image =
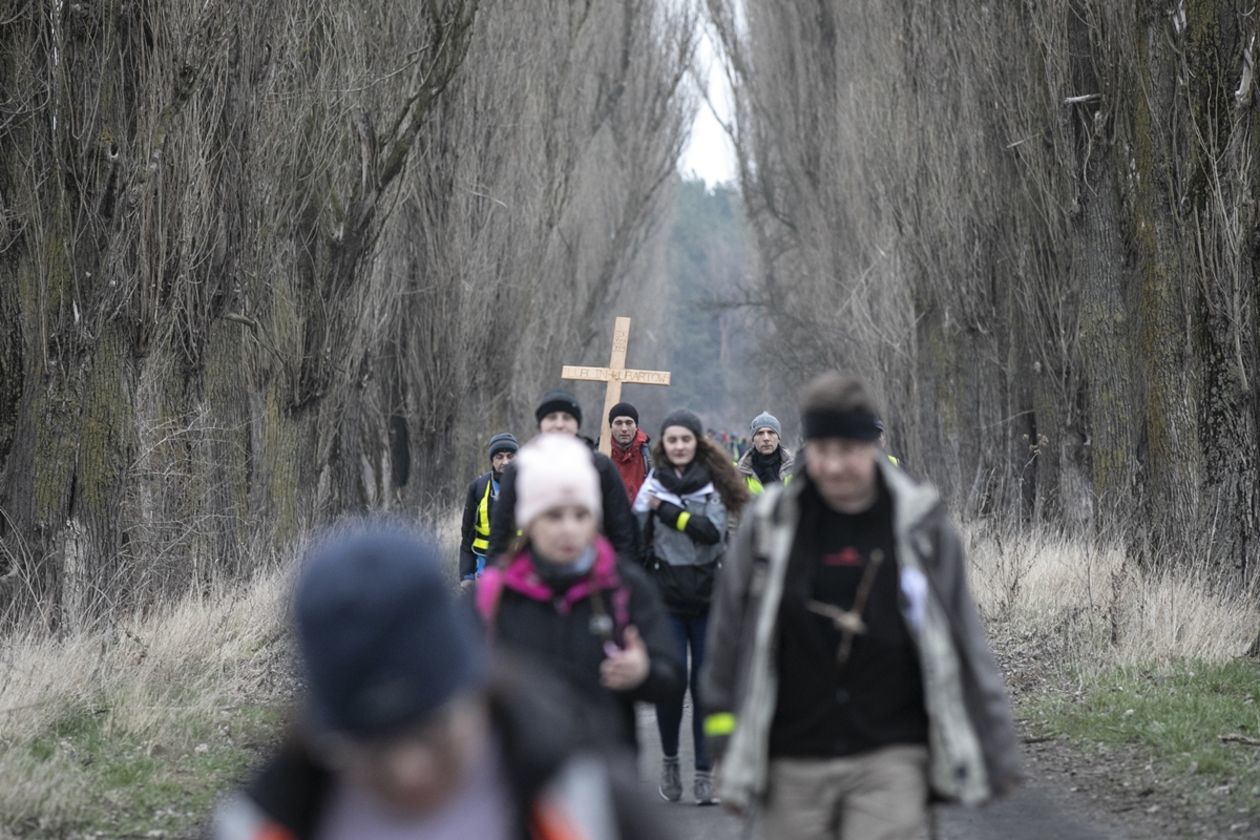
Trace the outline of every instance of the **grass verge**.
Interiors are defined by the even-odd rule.
[[[1172,772],[1196,777],[1212,788],[1212,792],[1242,806],[1260,799],[1260,665],[1243,659],[1226,662],[1185,661],[1162,667],[1125,667],[1088,675],[1078,696],[1042,695],[1031,699],[1027,706],[1033,726],[1046,734],[1066,737],[1082,744],[1136,747]]]
[[[222,722],[199,717],[188,720],[177,738],[137,734],[115,725],[109,711],[80,709],[40,732],[28,742],[24,755],[7,754],[5,764],[23,782],[0,796],[0,806],[6,814],[7,831],[15,836],[62,837],[191,837],[204,822],[218,796],[245,773],[261,745],[273,738],[281,719],[276,706],[248,706],[224,711]]]
[[[204,824],[215,802],[280,735],[296,693],[289,646],[287,605],[291,572],[306,546],[300,541],[287,553],[270,557],[253,579],[229,581],[137,615],[97,615],[95,624],[74,621],[75,630],[55,639],[41,631],[0,635],[0,838],[193,837]],[[459,519],[453,512],[439,511],[426,519],[436,524],[443,556],[451,558],[450,575],[454,585]]]
[[[285,661],[284,610],[285,574],[274,570],[238,587],[192,596],[165,608],[98,630],[78,632],[61,639],[13,636],[0,640],[0,797],[0,837],[182,837],[194,835],[222,791],[241,776],[262,746],[274,740],[293,687]]]

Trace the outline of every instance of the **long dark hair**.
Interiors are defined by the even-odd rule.
[[[696,452],[694,458],[706,468],[727,512],[739,514],[750,499],[750,495],[746,485],[736,469],[728,453],[704,435],[698,435]],[[669,460],[662,441],[658,440],[651,451],[652,461],[656,469],[669,469],[674,466]]]

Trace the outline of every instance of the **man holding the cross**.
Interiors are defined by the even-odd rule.
[[[639,416],[636,408],[628,402],[619,402],[611,410],[608,417],[611,428],[612,445],[610,454],[625,485],[628,499],[633,503],[653,466],[650,451],[652,442],[639,426]]]
[[[592,451],[591,456],[600,480],[603,517],[602,530],[622,560],[637,562],[639,554],[639,532],[621,477],[614,463],[603,453]],[[516,501],[516,471],[510,463],[505,470],[500,484],[499,499],[492,516],[488,556],[493,560],[509,553],[518,529],[515,519]],[[578,436],[583,417],[581,408],[574,397],[566,391],[557,389],[546,393],[534,413],[542,434],[557,433]]]
[[[994,662],[966,583],[964,549],[934,490],[912,480],[882,457],[875,406],[859,380],[833,373],[818,378],[806,391],[802,413],[806,468],[795,482],[771,485],[746,516],[718,583],[701,688],[707,705],[706,732],[720,747],[730,738],[720,770],[719,795],[735,808],[759,807],[762,836],[779,840],[799,838],[918,838],[926,823],[929,794],[973,805],[1008,791],[1018,780],[1018,747],[1002,677]]]

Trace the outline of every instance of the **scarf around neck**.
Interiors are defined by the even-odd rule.
[[[684,469],[681,477],[677,473],[675,467],[671,464],[664,465],[656,471],[656,478],[666,490],[680,497],[684,497],[700,490],[712,482],[712,478],[708,469],[697,459],[693,459]]]
[[[536,572],[545,585],[556,594],[564,594],[575,584],[591,572],[595,564],[598,554],[594,546],[590,546],[574,563],[569,565],[554,563],[534,553],[532,560]]]
[[[783,458],[782,448],[778,447],[770,456],[762,455],[755,447],[752,451],[751,465],[758,479],[764,486],[779,481]]]

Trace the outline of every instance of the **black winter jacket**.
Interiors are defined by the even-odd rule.
[[[487,619],[494,642],[516,657],[534,662],[560,677],[581,700],[572,711],[585,719],[584,726],[608,732],[621,745],[637,747],[634,702],[663,703],[682,690],[683,663],[679,662],[659,593],[640,567],[616,560],[608,543],[601,539],[601,556],[590,576],[567,592],[555,593],[535,575],[529,552],[522,552],[503,568],[496,568],[483,578],[480,587],[498,587],[497,606]],[[616,644],[623,643],[625,626],[634,625],[643,641],[651,663],[648,678],[635,691],[613,692],[600,683],[600,667],[605,657],[605,640],[597,631],[600,614],[611,619]],[[599,597],[595,605],[591,590]]]

